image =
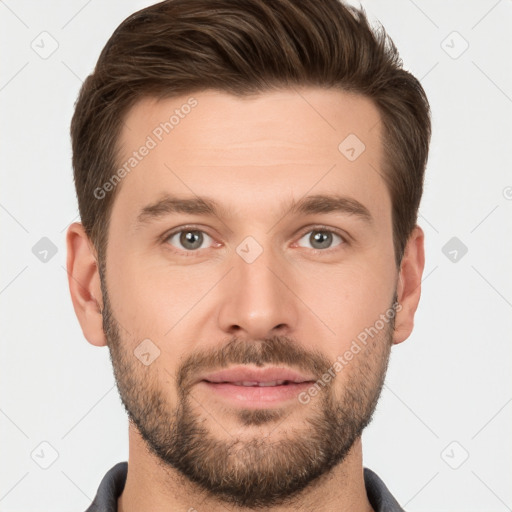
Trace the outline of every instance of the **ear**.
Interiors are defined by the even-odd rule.
[[[414,316],[420,299],[421,291],[421,281],[424,268],[425,259],[424,252],[424,232],[419,226],[415,226],[407,242],[402,260],[398,279],[397,294],[399,306],[396,316],[393,343],[396,344],[403,342],[410,336],[414,325]]]
[[[103,308],[99,273],[96,252],[81,223],[74,222],[68,228],[66,240],[67,244],[67,268],[69,288],[75,313],[78,319],[85,337],[92,345],[103,346],[107,344],[104,332],[101,312]]]

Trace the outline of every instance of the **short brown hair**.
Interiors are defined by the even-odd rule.
[[[74,177],[81,220],[101,259],[106,252],[109,217],[118,188],[99,201],[93,193],[115,173],[118,157],[118,142],[124,117],[131,106],[144,97],[169,97],[210,89],[231,93],[240,96],[295,86],[318,86],[358,93],[373,100],[379,111],[383,122],[385,159],[383,173],[392,201],[393,235],[396,263],[400,265],[407,239],[416,225],[431,134],[430,110],[426,95],[419,81],[403,68],[397,49],[382,27],[372,29],[363,11],[334,0],[167,0],[133,13],[114,32],[101,53],[93,73],[87,77],[80,91],[71,125]]]

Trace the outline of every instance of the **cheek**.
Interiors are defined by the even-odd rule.
[[[113,265],[109,277],[109,287],[113,311],[117,319],[137,342],[148,339],[155,343],[161,352],[156,364],[164,368],[161,378],[174,378],[179,362],[192,348],[187,339],[197,340],[197,326],[194,321],[201,310],[199,303],[207,291],[213,288],[219,277],[211,270],[192,265],[179,267],[170,265],[164,261],[152,262],[148,257],[134,254],[120,259],[118,265]]]
[[[304,301],[321,319],[330,329],[326,330],[326,339],[330,340],[329,352],[339,354],[361,331],[374,325],[381,315],[387,312],[392,303],[394,288],[393,274],[390,268],[380,268],[379,263],[373,265],[361,264],[353,264],[349,266],[340,266],[337,270],[333,267],[315,272],[315,278],[303,290]]]

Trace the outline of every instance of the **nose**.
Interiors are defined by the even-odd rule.
[[[293,277],[285,261],[270,250],[264,249],[258,257],[253,261],[249,258],[245,258],[236,253],[233,258],[233,268],[222,282],[220,291],[222,295],[218,321],[220,327],[226,334],[241,336],[251,339],[260,339],[275,335],[290,335],[295,331],[298,318],[298,298],[293,292]]]

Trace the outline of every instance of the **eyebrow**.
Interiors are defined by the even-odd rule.
[[[221,217],[227,215],[227,209],[209,197],[180,197],[167,194],[155,202],[143,207],[137,217],[136,226],[143,225],[173,214],[184,214]],[[284,210],[290,214],[300,214],[304,215],[334,213],[339,213],[354,216],[369,224],[373,224],[373,218],[367,207],[355,199],[345,196],[333,194],[318,194],[305,197],[297,201],[293,200]]]

